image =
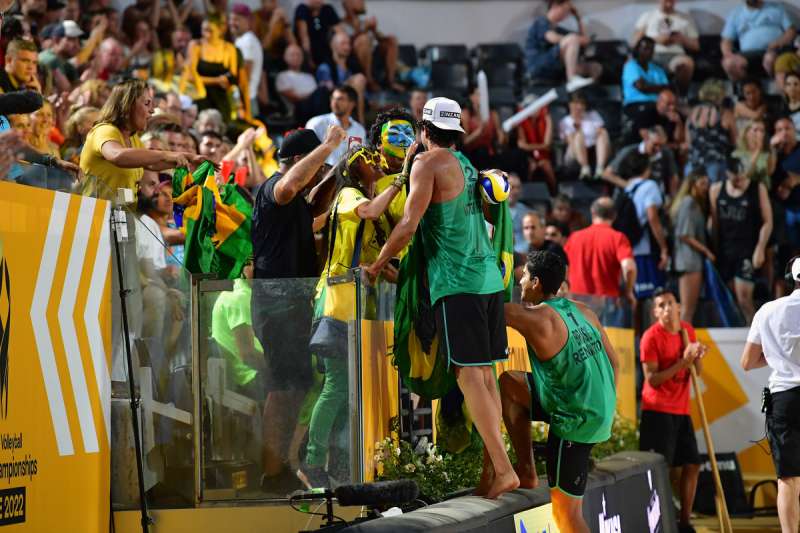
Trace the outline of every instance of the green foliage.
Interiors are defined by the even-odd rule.
[[[398,422],[395,418],[391,424],[391,436],[375,444],[376,479],[383,480],[410,479],[415,481],[420,488],[421,498],[429,503],[440,501],[448,494],[477,485],[480,477],[483,459],[483,444],[475,429],[471,433],[469,445],[459,453],[451,453],[436,446],[423,438],[415,448],[405,441],[400,441],[398,435]],[[638,449],[639,433],[636,424],[616,414],[613,424],[610,439],[593,447],[592,458],[596,461],[621,451]],[[532,438],[534,442],[545,443],[547,438],[548,425],[535,421],[532,426]],[[541,453],[536,453],[535,458],[537,474],[545,479],[546,471],[544,458]],[[503,434],[512,464],[517,461],[509,442],[508,435]]]

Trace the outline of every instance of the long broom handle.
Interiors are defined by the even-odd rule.
[[[720,524],[721,533],[733,533],[733,530],[729,515],[716,459],[714,445],[709,427],[698,379],[697,373],[694,363],[690,367],[691,378],[700,417],[713,477],[716,494],[715,500],[717,504],[717,513]],[[681,328],[681,335],[684,347],[688,346],[690,342],[687,331]]]

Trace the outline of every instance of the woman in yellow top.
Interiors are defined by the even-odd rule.
[[[317,287],[317,301],[315,307],[315,321],[327,316],[344,322],[354,319],[354,287],[350,284],[328,286],[326,278],[344,275],[354,264],[370,263],[376,259],[387,236],[377,222],[389,206],[392,200],[403,187],[407,178],[402,174],[378,196],[374,196],[376,182],[383,175],[380,169],[380,154],[361,146],[349,148],[346,156],[335,168],[337,182],[329,226],[329,255]],[[347,410],[348,380],[347,368],[348,364],[347,342],[334,349],[339,353],[315,354],[323,357],[325,369],[325,382],[313,410],[309,428],[309,439],[306,460],[296,475],[309,487],[330,486],[325,468],[331,431],[334,423]],[[361,236],[360,250],[355,250],[359,232]],[[392,277],[397,272],[391,272],[388,277]]]
[[[99,119],[87,135],[80,159],[80,168],[84,175],[83,194],[113,199],[118,188],[127,188],[135,191],[145,169],[157,171],[183,166],[196,165],[205,160],[202,156],[171,151],[150,150],[143,148],[138,135],[147,127],[148,117],[153,113],[153,100],[151,91],[144,80],[131,79],[116,85],[101,110]]]
[[[225,24],[219,15],[210,15],[202,24],[202,39],[190,42],[187,54],[188,59],[182,75],[179,90],[180,94],[186,94],[186,85],[190,80],[194,87],[198,109],[202,110],[211,108],[218,109],[227,123],[234,118],[231,102],[231,91],[233,86],[238,86],[245,113],[245,120],[251,120],[250,99],[246,69],[240,67],[237,49],[233,44],[224,39]]]

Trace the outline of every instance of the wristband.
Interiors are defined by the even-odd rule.
[[[408,176],[404,174],[398,174],[397,176],[392,183],[392,185],[396,186],[398,189],[402,189],[403,187],[406,183],[408,179]]]

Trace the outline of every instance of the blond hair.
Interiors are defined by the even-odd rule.
[[[72,113],[66,123],[64,134],[67,142],[74,141],[78,141],[81,136],[79,129],[84,120],[91,116],[92,113],[96,114],[100,111],[98,108],[90,106],[85,106],[79,108]]]
[[[726,96],[726,89],[724,81],[717,79],[707,79],[701,86],[698,92],[698,99],[702,102],[712,103],[716,105],[720,105]]]
[[[766,141],[766,123],[760,119],[755,119],[747,122],[740,132],[737,142],[737,149],[744,152],[750,153],[747,140],[747,136],[752,127],[758,124],[764,125],[765,133],[765,143]],[[762,146],[758,146],[758,153],[765,151],[765,147],[762,142]]]
[[[107,123],[112,124],[120,129],[127,129],[130,123],[130,117],[137,100],[149,90],[147,83],[143,80],[135,79],[129,79],[113,87],[110,96],[102,108],[97,123]]]

